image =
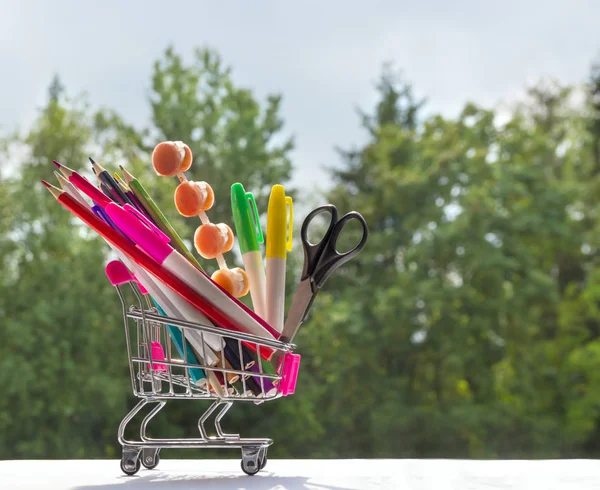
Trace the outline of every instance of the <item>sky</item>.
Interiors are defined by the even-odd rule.
[[[201,0],[172,2],[149,0],[66,1],[0,0],[0,94],[0,133],[16,127],[27,128],[44,102],[53,73],[58,73],[71,96],[85,91],[93,107],[105,106],[115,108],[129,122],[141,127],[148,124],[150,112],[148,102],[152,64],[170,43],[189,60],[195,46],[208,46],[217,50],[232,69],[235,84],[251,88],[260,99],[273,92],[283,94],[282,114],[286,133],[295,137],[296,148],[292,154],[295,184],[307,190],[326,187],[329,178],[323,167],[340,164],[334,147],[348,148],[362,144],[366,137],[355,111],[359,107],[369,111],[376,102],[375,84],[383,64],[391,61],[413,85],[417,95],[428,97],[427,111],[455,116],[467,100],[488,106],[503,105],[521,97],[526,86],[549,76],[565,83],[580,83],[586,79],[593,59],[600,55],[600,1],[590,0],[422,1],[270,1],[266,0],[215,2]]]

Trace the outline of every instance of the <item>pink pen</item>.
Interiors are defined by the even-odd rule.
[[[170,272],[176,275],[210,303],[224,315],[230,319],[233,327],[238,326],[247,332],[268,339],[276,338],[280,335],[271,326],[254,314],[237,300],[228,294],[215,283],[205,274],[194,267],[181,255],[173,248],[144,221],[133,207],[127,204],[123,208],[114,203],[106,205],[106,212],[119,228],[123,231],[143,250],[159,264]],[[205,312],[210,319],[210,312]]]

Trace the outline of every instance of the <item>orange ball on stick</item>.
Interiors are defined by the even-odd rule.
[[[183,144],[184,154],[181,165],[181,170],[179,171],[183,172],[188,171],[191,166],[193,161],[193,157],[192,152],[188,145],[187,144]]]
[[[227,224],[217,224],[207,223],[198,227],[194,235],[194,242],[196,249],[200,255],[206,259],[216,258],[218,255],[228,251],[233,247],[234,239],[232,230]]]
[[[152,154],[152,161],[155,172],[159,175],[164,176],[174,176],[187,170],[190,168],[193,158],[192,152],[188,145],[183,144],[179,145],[174,142],[169,141],[159,143],[155,148]]]
[[[234,297],[237,298],[245,296],[249,290],[249,281],[246,273],[243,269],[237,268],[232,269],[221,269],[216,271],[211,278],[226,291]]]
[[[174,195],[175,205],[178,211],[182,216],[189,217],[197,216],[198,214],[211,208],[214,203],[214,192],[211,186],[205,182],[183,181],[176,189]]]

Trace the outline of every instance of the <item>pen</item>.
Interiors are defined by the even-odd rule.
[[[223,347],[224,343],[222,338],[210,333],[201,334],[195,331],[187,330],[186,335],[198,353],[202,353],[205,362],[209,365],[215,364],[219,359],[215,352],[219,352]],[[205,315],[195,309],[176,294],[167,289],[159,297],[166,297],[172,306],[170,314],[174,317],[213,327],[214,325]],[[123,227],[122,223],[120,228],[110,217],[110,213],[98,206],[94,206],[92,210],[115,229],[120,232],[129,240],[132,238],[127,235],[127,228]],[[155,232],[157,237],[164,242],[168,244],[169,238],[161,232],[150,221],[129,205],[126,205],[130,211],[139,219],[146,220],[146,224]],[[129,266],[129,262],[124,258],[125,262],[131,269],[138,266],[133,265]],[[210,348],[204,349],[203,342]],[[163,301],[166,310],[168,303]],[[139,275],[144,278],[140,271]]]
[[[252,302],[255,313],[265,319],[266,305],[265,291],[266,287],[266,281],[265,270],[259,244],[264,241],[261,228],[257,209],[253,194],[250,192],[246,193],[242,184],[236,183],[231,186],[231,202],[233,217],[243,262],[248,277]]]
[[[266,269],[266,321],[280,333],[283,329],[285,301],[286,250],[291,251],[292,245],[293,211],[292,197],[286,196],[282,185],[276,185],[272,187],[269,200],[267,218]],[[289,206],[289,217],[288,219],[287,206]]]
[[[160,230],[171,239],[172,246],[182,255],[186,258],[199,269],[203,270],[201,266],[185,245],[180,237],[142,185],[134,176],[121,166],[120,166],[124,179],[134,194]]]
[[[215,326],[207,318],[173,292],[167,288],[162,288],[156,284],[157,279],[150,275],[140,266],[133,262],[111,243],[107,241],[110,247],[114,249],[121,260],[135,275],[143,286],[150,292],[154,300],[159,302],[169,315],[175,318],[194,322],[209,326]],[[186,329],[185,334],[187,339],[208,366],[216,364],[219,360],[212,350],[222,350],[223,342],[221,338],[209,333],[202,335],[198,332]],[[130,240],[109,217],[105,210],[98,205],[94,205],[91,209],[96,215],[127,239]]]
[[[127,267],[134,272],[143,287],[151,293],[152,300],[158,307],[157,298],[165,309],[169,311],[170,316],[184,320],[189,319],[182,316],[174,305],[167,297],[171,291],[167,288],[163,289],[155,285],[156,279],[145,271],[142,267],[131,261],[121,250],[108,240],[103,237]],[[215,364],[218,360],[210,348],[205,348],[201,342],[209,340],[207,336],[203,337],[196,332],[186,331],[186,337],[198,352],[202,352],[207,357],[203,360],[208,365]],[[89,210],[89,205],[66,179],[59,176],[59,181],[67,193]],[[96,204],[90,208],[92,212],[119,233],[120,231],[100,206]],[[191,380],[200,386],[205,386],[203,382],[204,376],[201,369],[190,369]],[[212,372],[208,372],[208,376],[211,385],[216,392],[223,393],[220,384]],[[176,327],[169,327],[169,332],[179,350],[177,332],[181,338],[181,333]],[[198,364],[195,356],[191,357],[192,350],[186,342],[182,357],[186,360],[186,354]],[[175,303],[189,305],[173,293],[171,297]],[[209,323],[203,316],[203,323]],[[190,315],[194,320],[199,321],[194,316]],[[193,312],[199,314],[190,306]],[[161,311],[164,316],[164,311],[161,307]],[[191,360],[189,364],[195,364]],[[126,240],[130,239],[124,236]]]

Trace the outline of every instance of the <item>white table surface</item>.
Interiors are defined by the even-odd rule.
[[[33,489],[72,490],[104,490],[113,489],[126,490],[183,489],[337,490],[382,489],[415,490],[427,489],[486,490],[514,489],[533,490],[573,489],[577,490],[600,489],[600,461],[587,460],[521,461],[408,460],[269,460],[265,469],[255,476],[247,476],[241,472],[240,460],[165,460],[154,470],[141,469],[135,476],[123,476],[117,460],[0,461],[0,488],[8,490]]]

